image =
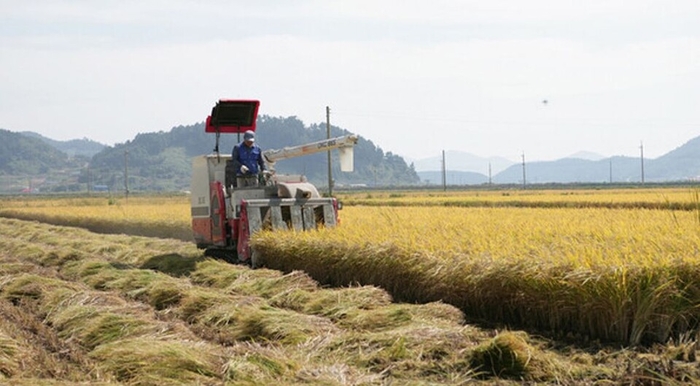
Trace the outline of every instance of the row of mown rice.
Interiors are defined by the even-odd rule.
[[[132,236],[97,235],[80,229],[4,219],[0,221],[0,312],[5,316],[0,323],[0,377],[14,384],[36,384],[50,381],[156,385],[181,384],[373,384],[429,382],[449,384],[478,381],[477,374],[528,381],[581,380],[591,376],[614,379],[624,376],[593,365],[590,356],[586,363],[568,363],[559,355],[541,350],[527,335],[507,333],[494,335],[461,324],[462,314],[455,308],[442,303],[415,305],[393,303],[386,292],[370,285],[326,290],[298,270],[287,274],[265,269],[255,270],[204,258],[191,244]]]

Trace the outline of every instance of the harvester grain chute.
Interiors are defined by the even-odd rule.
[[[287,229],[301,231],[325,227],[335,227],[338,223],[338,201],[333,197],[322,198],[315,186],[307,181],[303,175],[279,175],[274,170],[275,163],[281,160],[339,149],[341,171],[353,171],[353,148],[358,138],[354,134],[301,145],[263,151],[263,156],[269,172],[260,175],[260,185],[251,187],[236,187],[231,154],[219,154],[219,139],[221,133],[243,133],[249,130],[255,132],[259,100],[229,100],[221,99],[214,107],[205,124],[205,132],[216,134],[216,145],[212,154],[194,157],[191,186],[191,211],[194,239],[198,247],[206,250],[207,254],[235,262],[245,263],[257,267],[262,265],[257,253],[249,247],[250,236],[255,232],[264,229],[278,230]]]

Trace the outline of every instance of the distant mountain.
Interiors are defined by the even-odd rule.
[[[0,155],[0,173],[13,176],[12,182],[0,187],[0,191],[9,192],[26,191],[29,184],[29,191],[68,191],[85,190],[88,186],[113,191],[120,191],[125,188],[124,177],[128,170],[129,190],[174,190],[189,189],[192,157],[214,152],[215,136],[204,132],[203,122],[194,125],[174,127],[168,132],[141,133],[131,140],[112,146],[105,146],[90,140],[56,141],[31,132],[20,133],[4,132],[0,139],[3,144]],[[335,186],[352,185],[362,185],[401,186],[418,184],[420,180],[414,169],[406,164],[403,158],[390,152],[385,152],[367,139],[360,137],[355,148],[355,172],[340,172],[337,151],[333,151],[333,175]],[[295,117],[283,118],[259,116],[257,142],[264,149],[281,148],[326,139],[326,124],[306,126]],[[327,184],[327,156],[325,152],[281,161],[276,164],[276,171],[285,174],[303,174],[320,188]],[[233,145],[241,140],[235,135],[221,135],[219,149],[222,154],[230,154]],[[99,146],[100,150],[91,159],[78,155],[72,157],[55,147],[78,153],[93,152],[98,148],[89,146]],[[351,134],[346,130],[331,126],[331,136]],[[26,179],[28,175],[42,174],[56,178],[38,178]],[[70,168],[60,173],[56,172],[56,168]],[[66,148],[67,143],[75,146]]]
[[[700,136],[687,142],[683,145],[660,157],[649,162],[645,161],[645,178],[650,181],[671,180],[700,180]]]
[[[617,156],[606,158],[596,153],[581,151],[559,160],[529,162],[525,163],[525,182],[529,184],[556,183],[633,183],[642,181],[642,159],[634,157]],[[644,182],[700,181],[700,137],[697,137],[668,153],[656,159],[644,159]],[[446,152],[447,184],[482,184],[488,179],[483,174],[470,176],[454,174],[452,179],[449,173],[459,168],[469,168],[469,161],[484,162],[484,160],[474,156],[457,157],[453,154],[452,159],[466,162],[450,161],[450,152]],[[508,161],[510,165],[492,176],[492,182],[496,184],[523,184],[523,164]],[[423,183],[442,184],[442,178],[439,170],[425,171],[426,165],[440,168],[441,157],[434,157],[413,162]],[[496,170],[492,159],[492,172]]]
[[[580,151],[566,157],[567,158],[583,159],[585,160],[598,161],[606,158],[606,157],[600,154],[592,152],[586,151]]]
[[[609,183],[612,175],[612,182],[634,182],[641,181],[640,160],[629,157],[614,157],[597,161],[574,158],[566,158],[554,161],[529,162],[525,164],[525,183]],[[512,166],[493,177],[493,182],[499,184],[521,184],[523,180],[523,166],[521,164]]]
[[[129,186],[131,190],[165,190],[188,189],[191,173],[191,157],[198,155],[212,153],[215,143],[215,135],[205,133],[203,123],[189,126],[178,126],[167,132],[147,133],[139,134],[132,140],[104,149],[93,157],[91,164],[91,181],[118,190],[123,188],[125,162],[128,162]],[[414,185],[420,181],[414,169],[410,168],[402,158],[390,152],[385,152],[366,139],[361,137],[354,149],[355,172],[340,172],[336,151],[332,151],[333,159],[333,176],[336,185],[357,184],[390,186],[395,185]],[[283,118],[262,116],[258,119],[256,140],[263,150],[280,148],[318,141],[326,138],[326,125],[306,125],[295,117]],[[309,181],[320,187],[327,186],[327,155],[326,152],[280,161],[276,165],[277,172],[284,174],[304,174]],[[230,154],[234,144],[240,141],[237,135],[223,134],[218,148],[222,154]],[[331,137],[351,134],[346,130],[331,126]]]
[[[68,155],[54,148],[42,140],[6,130],[0,129],[0,174],[13,175],[26,175],[30,176],[50,173],[51,171],[74,167],[81,167],[79,166],[87,160],[73,160],[69,159]]]
[[[60,141],[48,138],[38,133],[27,131],[23,132],[19,133],[32,138],[38,138],[51,146],[65,153],[70,156],[74,156],[77,155],[91,157],[99,152],[107,146],[105,145],[87,138],[64,141]]]
[[[526,182],[531,183],[608,182],[637,182],[642,180],[642,158],[622,157],[618,156],[595,161],[569,158],[547,162],[535,162],[526,164]],[[644,181],[649,182],[686,181],[692,180],[696,181],[700,179],[700,137],[696,137],[670,152],[655,159],[644,159]],[[514,165],[494,177],[494,183],[522,183],[522,165]]]
[[[215,137],[204,132],[203,123],[174,127],[168,132],[142,133],[120,145],[106,146],[86,138],[81,140],[56,141],[31,132],[16,133],[0,129],[0,173],[4,179],[0,192],[34,191],[83,191],[89,185],[116,191],[124,189],[125,162],[128,162],[129,186],[131,190],[176,190],[189,188],[191,159],[195,155],[212,153]],[[361,137],[355,149],[355,173],[340,172],[335,151],[333,175],[336,185],[399,186],[442,183],[442,155],[416,160],[408,166],[405,159],[390,152],[385,152],[369,140]],[[640,158],[619,156],[606,158],[592,152],[578,152],[568,157],[553,161],[526,162],[525,179],[528,184],[549,183],[578,183],[639,182],[642,178],[642,164]],[[523,165],[500,157],[479,157],[466,152],[448,151],[445,156],[447,185],[475,185],[487,183],[490,163],[492,180],[496,184],[521,184],[523,180]],[[646,182],[700,181],[700,136],[656,159],[644,159],[644,178]],[[306,125],[295,117],[288,118],[260,116],[258,123],[258,143],[264,149],[279,148],[326,139],[325,124]],[[326,153],[280,161],[277,166],[278,173],[302,174],[322,189],[327,183]],[[237,135],[222,135],[219,150],[227,155],[238,140]],[[331,126],[331,136],[346,135],[349,131]]]
[[[480,157],[464,151],[445,151],[445,162],[447,171],[465,171],[479,173],[483,175],[488,175],[490,165],[492,174],[496,174],[514,164],[514,162],[502,157]],[[435,156],[411,161],[414,165],[415,170],[419,172],[438,171],[442,171],[442,155],[440,154]]]

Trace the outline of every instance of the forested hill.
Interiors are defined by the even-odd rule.
[[[126,160],[128,167],[130,190],[159,190],[188,189],[191,171],[191,157],[211,153],[215,145],[215,135],[205,133],[203,122],[194,125],[174,127],[171,131],[139,134],[133,140],[104,149],[92,158],[90,179],[95,183],[119,189],[124,186],[123,179]],[[381,149],[368,140],[360,138],[354,150],[355,172],[340,172],[337,151],[333,151],[333,175],[336,185],[352,184],[407,185],[419,183],[419,178],[412,166],[407,165],[403,158]],[[261,149],[276,149],[326,139],[326,125],[306,125],[295,117],[284,118],[280,117],[260,116],[258,122],[256,140]],[[326,152],[277,162],[276,169],[278,173],[303,174],[318,186],[327,186],[327,157]],[[229,154],[239,139],[236,134],[221,134],[219,149],[222,154]],[[331,126],[331,137],[351,134],[346,130]]]
[[[28,137],[37,138],[70,156],[80,156],[91,157],[107,146],[105,145],[87,138],[79,139],[74,139],[66,141],[60,141],[49,138],[35,132],[26,131],[20,133]]]
[[[77,159],[69,157],[67,154],[51,146],[38,138],[32,138],[16,132],[0,129],[0,174],[11,175],[30,175],[47,174],[52,171],[57,171],[65,168],[80,167],[80,165],[86,163],[87,159]]]

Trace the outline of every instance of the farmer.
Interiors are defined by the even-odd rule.
[[[244,133],[242,142],[234,146],[232,153],[233,167],[236,173],[236,183],[237,187],[258,186],[259,178],[259,174],[266,170],[260,147],[255,144],[255,135],[253,131],[249,130]]]

